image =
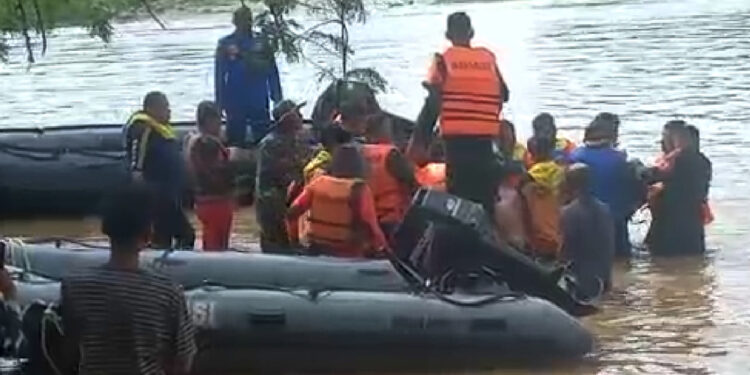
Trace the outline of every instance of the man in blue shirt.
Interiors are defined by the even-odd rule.
[[[584,145],[575,150],[570,156],[573,162],[586,164],[590,168],[591,178],[590,190],[593,196],[605,203],[609,208],[614,220],[615,232],[615,255],[627,257],[632,253],[627,224],[629,219],[637,207],[639,199],[639,193],[636,188],[639,184],[627,161],[626,153],[615,148],[619,124],[618,116],[601,114],[587,127],[584,138]]]
[[[252,133],[250,138],[254,141],[262,138],[266,133],[270,122],[269,105],[269,96],[276,104],[282,100],[282,93],[278,70],[273,53],[263,41],[262,36],[252,35],[252,14],[249,8],[241,7],[234,13],[233,20],[235,31],[219,40],[215,58],[215,90],[216,102],[226,115],[227,123],[227,138],[230,146],[243,146],[247,140],[247,127],[250,126]]]

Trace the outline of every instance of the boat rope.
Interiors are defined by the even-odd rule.
[[[64,331],[62,325],[62,320],[58,313],[54,309],[55,305],[50,303],[47,306],[42,316],[40,329],[41,333],[41,347],[43,356],[56,375],[63,375],[63,373],[57,366],[54,360],[48,351],[47,338],[46,332],[47,324],[51,323],[60,335],[64,335]]]
[[[25,240],[25,243],[32,244],[37,244],[54,243],[56,248],[61,248],[63,243],[67,243],[79,246],[88,249],[105,250],[109,249],[109,246],[103,245],[99,245],[67,237],[60,237],[53,236],[49,237],[38,237]],[[84,249],[67,249],[65,250],[77,251],[81,251]]]

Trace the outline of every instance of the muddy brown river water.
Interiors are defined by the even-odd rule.
[[[474,19],[478,42],[495,50],[512,93],[506,116],[515,121],[522,137],[530,133],[530,119],[541,110],[555,114],[565,134],[577,140],[594,113],[605,110],[620,114],[623,121],[621,143],[631,156],[648,159],[656,153],[661,124],[673,117],[683,118],[701,127],[704,151],[715,163],[711,200],[718,220],[708,230],[709,253],[704,257],[676,259],[653,259],[640,251],[632,261],[617,264],[614,290],[598,315],[585,319],[585,323],[598,337],[598,349],[584,362],[534,370],[499,370],[490,374],[745,374],[750,372],[750,245],[750,203],[750,131],[745,126],[750,117],[750,0],[523,0],[511,1],[417,3],[399,7],[384,7],[373,11],[367,24],[354,28],[355,65],[377,67],[392,86],[381,98],[384,107],[408,117],[415,117],[423,95],[419,84],[432,52],[441,47],[445,15],[456,10],[466,10]],[[216,39],[229,31],[227,14],[167,17],[171,29],[162,31],[149,21],[120,25],[116,39],[106,47],[75,30],[60,31],[52,40],[49,54],[28,70],[20,55],[12,56],[13,63],[0,66],[0,127],[116,122],[121,123],[148,89],[161,89],[171,97],[175,119],[190,119],[195,103],[212,96],[212,55]],[[0,222],[0,234],[18,236],[62,235],[88,238],[98,236],[94,219],[46,219]],[[283,84],[286,97],[311,100],[320,89],[311,66],[281,64]],[[252,210],[239,211],[233,243],[239,247],[255,240]],[[631,227],[635,242],[641,240],[646,228],[641,224]]]

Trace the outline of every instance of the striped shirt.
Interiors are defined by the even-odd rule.
[[[63,280],[61,289],[64,326],[67,334],[77,339],[80,352],[79,375],[116,375],[120,374],[165,375],[165,366],[189,361],[196,352],[193,326],[187,311],[186,301],[181,287],[164,277],[145,271],[126,271],[112,269],[105,266],[84,271]]]

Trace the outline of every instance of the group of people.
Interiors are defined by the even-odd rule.
[[[532,121],[533,135],[524,146],[517,141],[514,125],[500,116],[510,94],[491,52],[470,44],[474,32],[469,17],[461,12],[448,16],[446,36],[454,45],[436,57],[424,85],[430,92],[406,153],[393,144],[391,118],[385,113],[370,113],[358,101],[341,103],[336,116],[315,135],[319,142],[313,146],[302,137],[301,104],[282,99],[276,68],[260,50],[249,54],[262,57],[248,62],[244,53],[254,49],[248,22],[250,12],[243,8],[234,15],[238,31],[221,41],[217,55],[217,102],[203,101],[196,110],[197,131],[182,144],[170,123],[169,101],[163,93],[153,92],[145,96],[142,109],[131,116],[125,129],[129,171],[136,183],[114,193],[102,208],[102,231],[110,238],[111,252],[108,264],[65,279],[60,290],[69,361],[63,367],[90,373],[188,374],[196,347],[182,289],[170,280],[139,269],[138,253],[148,246],[167,248],[192,248],[196,237],[182,207],[186,186],[195,194],[195,210],[202,225],[204,250],[228,249],[234,209],[234,146],[243,144],[248,126],[258,138],[256,207],[263,251],[283,252],[304,247],[311,253],[347,257],[365,257],[389,251],[393,232],[406,215],[413,193],[420,188],[441,190],[482,205],[496,227],[496,241],[544,261],[569,262],[584,294],[595,295],[611,286],[612,258],[631,255],[627,221],[644,204],[654,216],[646,241],[653,255],[702,253],[705,249],[704,226],[713,219],[707,200],[712,165],[700,151],[699,130],[681,120],[670,121],[663,127],[662,154],[651,167],[629,161],[625,152],[618,148],[619,117],[608,112],[597,115],[586,128],[582,145],[558,136],[554,116],[543,112]],[[0,289],[10,299],[16,293],[7,274],[0,274]],[[252,108],[242,102],[262,90]],[[223,136],[222,114],[226,114],[228,142]],[[434,139],[433,126],[439,117],[439,139]],[[278,104],[268,112],[268,95]],[[254,68],[265,72],[261,77],[250,74]]]

